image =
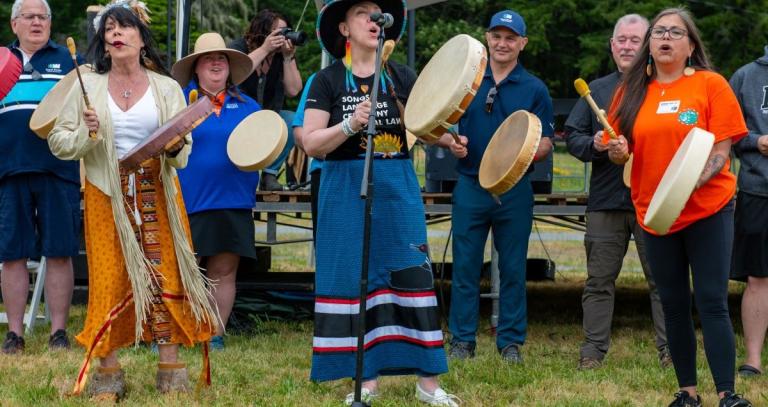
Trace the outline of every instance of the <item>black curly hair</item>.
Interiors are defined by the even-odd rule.
[[[98,73],[105,73],[111,71],[112,63],[105,50],[106,43],[105,36],[105,28],[107,22],[110,18],[123,27],[133,27],[138,30],[145,45],[142,49],[144,56],[139,58],[140,64],[146,68],[167,76],[171,76],[165,68],[155,48],[151,32],[148,26],[144,24],[132,10],[120,6],[116,6],[106,11],[101,17],[99,27],[96,33],[89,44],[87,52],[89,62],[91,62]]]
[[[275,21],[279,19],[285,21],[288,27],[292,27],[290,20],[282,14],[269,9],[263,9],[252,19],[248,28],[244,35],[245,41],[247,45],[249,53],[261,46],[264,42],[266,38],[272,31],[272,27]]]

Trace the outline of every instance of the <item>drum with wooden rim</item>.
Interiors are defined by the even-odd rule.
[[[633,163],[633,155],[630,154],[629,157],[628,161],[625,162],[622,173],[622,177],[624,185],[628,188],[631,188],[631,170]]]
[[[712,150],[715,138],[713,134],[705,130],[694,127],[689,132],[676,152],[664,173],[651,200],[643,221],[644,225],[660,235],[665,235],[680,215],[695,188]]]
[[[30,118],[29,127],[36,135],[43,139],[47,139],[48,135],[52,130],[63,107],[63,102],[72,88],[77,82],[77,73],[73,69],[55,84],[38,105]],[[81,75],[92,71],[91,65],[83,65],[79,67]]]
[[[241,121],[232,132],[227,143],[227,155],[233,164],[243,171],[252,172],[264,169],[276,160],[286,145],[288,135],[286,123],[276,112],[269,110],[263,110],[251,114]]]
[[[479,181],[481,186],[497,197],[510,190],[525,174],[533,160],[541,139],[542,129],[541,122],[537,116],[524,110],[518,110],[507,117],[496,130],[483,155],[479,171]]]
[[[404,113],[404,121],[406,129],[416,136],[428,143],[434,143],[452,126],[459,120],[473,99],[482,81],[487,64],[486,49],[482,43],[466,34],[460,34],[448,41],[436,52],[422,71],[412,89]]]
[[[177,143],[186,135],[206,119],[213,111],[213,105],[211,101],[208,97],[203,97],[191,104],[177,114],[143,141],[137,145],[122,158],[119,161],[120,167],[129,171],[138,169],[144,161],[158,156],[164,152],[167,147]]]
[[[18,58],[6,47],[0,47],[0,100],[4,99],[18,81],[22,72],[22,65]]]

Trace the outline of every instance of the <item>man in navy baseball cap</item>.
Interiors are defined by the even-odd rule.
[[[505,10],[495,14],[491,19],[488,29],[490,31],[498,27],[504,27],[513,31],[521,37],[526,37],[526,25],[524,19],[516,12],[509,10]]]
[[[496,345],[502,359],[510,363],[523,363],[522,347],[526,340],[527,326],[526,293],[526,258],[533,217],[533,191],[527,171],[512,189],[495,199],[478,182],[480,163],[494,133],[509,115],[518,110],[524,110],[536,115],[541,123],[542,136],[533,160],[544,160],[552,150],[553,122],[553,109],[546,85],[538,78],[527,72],[519,62],[519,56],[528,43],[525,21],[517,12],[506,10],[492,16],[485,38],[489,55],[487,67],[476,96],[459,121],[460,137],[457,143],[449,136],[442,136],[438,145],[448,148],[458,160],[457,167],[459,178],[453,192],[453,268],[449,325],[452,336],[448,355],[454,359],[467,359],[475,355],[479,308],[480,279],[483,251],[492,224],[494,243],[499,255],[499,297],[500,309],[497,328]]]

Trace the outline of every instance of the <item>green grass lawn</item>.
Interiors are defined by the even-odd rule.
[[[603,367],[595,371],[579,372],[575,368],[582,339],[580,298],[586,276],[583,244],[578,236],[565,240],[546,239],[547,234],[571,234],[575,232],[538,222],[536,228],[546,238],[529,242],[529,257],[552,257],[558,268],[557,282],[528,283],[529,339],[523,349],[525,361],[522,366],[511,366],[499,360],[489,322],[490,300],[482,301],[477,357],[467,361],[450,362],[450,371],[441,378],[444,387],[461,398],[465,406],[666,406],[677,388],[673,369],[663,370],[658,366],[647,291],[634,246],[630,247],[618,285],[611,349]],[[311,359],[312,320],[280,321],[265,315],[253,316],[249,329],[230,333],[225,351],[212,353],[213,386],[197,395],[159,396],[153,388],[157,359],[146,346],[122,350],[120,359],[127,374],[129,392],[124,404],[130,406],[156,405],[181,406],[193,405],[254,406],[338,406],[353,386],[350,380],[318,384],[308,381]],[[27,352],[21,357],[0,356],[0,406],[70,406],[91,405],[86,398],[68,396],[83,356],[83,349],[79,347],[63,352],[46,352],[48,329],[40,326],[27,338]],[[272,272],[311,271],[309,243],[276,245],[272,249]],[[377,406],[419,406],[414,397],[414,377],[383,378]],[[555,192],[583,190],[584,166],[558,148],[555,169]],[[453,261],[448,239],[450,222],[429,226],[432,257],[436,262]],[[768,406],[768,378],[736,379],[737,391],[745,394],[757,406]],[[707,366],[699,336],[698,378],[705,405],[715,405],[714,385]],[[737,335],[737,364],[744,354],[739,315],[741,285],[733,284],[731,288],[731,311]],[[182,351],[182,359],[188,362],[193,380],[200,371],[201,359],[199,348]],[[85,306],[77,306],[73,308],[70,331],[76,333],[83,325]],[[298,231],[280,235],[284,240],[306,237]],[[281,217],[281,221],[294,222],[307,226],[308,221]],[[485,259],[490,259],[490,245],[486,246]],[[416,159],[416,166],[423,169],[423,160]],[[2,325],[0,335],[4,336],[7,328]],[[438,284],[448,293],[448,284]]]
[[[602,369],[585,372],[575,370],[579,346],[582,339],[580,299],[585,273],[580,271],[559,271],[556,282],[528,283],[529,339],[523,349],[525,360],[523,366],[511,366],[499,360],[489,322],[490,301],[483,301],[477,358],[468,361],[450,362],[450,372],[441,378],[444,387],[462,398],[464,406],[650,406],[667,405],[676,389],[674,372],[660,369],[657,362],[646,287],[640,272],[626,272],[619,278],[612,347]],[[353,386],[350,380],[316,384],[308,380],[311,358],[312,321],[278,321],[262,315],[254,318],[250,329],[228,335],[226,350],[212,353],[213,386],[196,396],[158,396],[154,390],[155,355],[145,346],[122,350],[120,359],[127,373],[129,392],[125,405],[172,405],[337,406]],[[27,353],[19,357],[0,356],[0,406],[89,405],[84,397],[67,398],[83,356],[82,348],[51,353],[46,351],[48,329],[41,327],[27,338]],[[381,385],[382,395],[376,406],[418,406],[413,394],[414,377],[383,378]],[[737,378],[737,390],[746,394],[757,405],[768,405],[766,378],[747,380]],[[699,340],[699,381],[706,405],[715,405],[714,387]],[[578,264],[579,242],[565,242],[549,247],[558,264]],[[743,357],[743,344],[737,316],[741,286],[733,285],[731,306],[737,333],[738,358]],[[182,359],[188,362],[193,379],[200,372],[201,360],[199,349],[183,350]],[[83,324],[85,306],[75,306],[72,315],[71,332],[77,332]]]

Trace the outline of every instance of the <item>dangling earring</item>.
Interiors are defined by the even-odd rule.
[[[142,58],[143,65],[151,70],[155,70],[156,67],[154,63],[151,59],[147,57],[147,53],[145,48],[142,48],[140,52],[141,60]]]
[[[649,53],[648,60],[646,67],[646,75],[649,77],[651,77],[653,73],[653,60],[651,55]]]
[[[695,74],[695,68],[692,67],[692,59],[690,55],[688,58],[687,66],[684,68],[683,72],[684,76],[688,76],[689,77]]]
[[[352,66],[351,45],[348,37],[345,43],[345,53],[343,61],[346,69],[345,79],[346,91],[349,92],[357,92],[357,87],[355,83],[352,71]]]

